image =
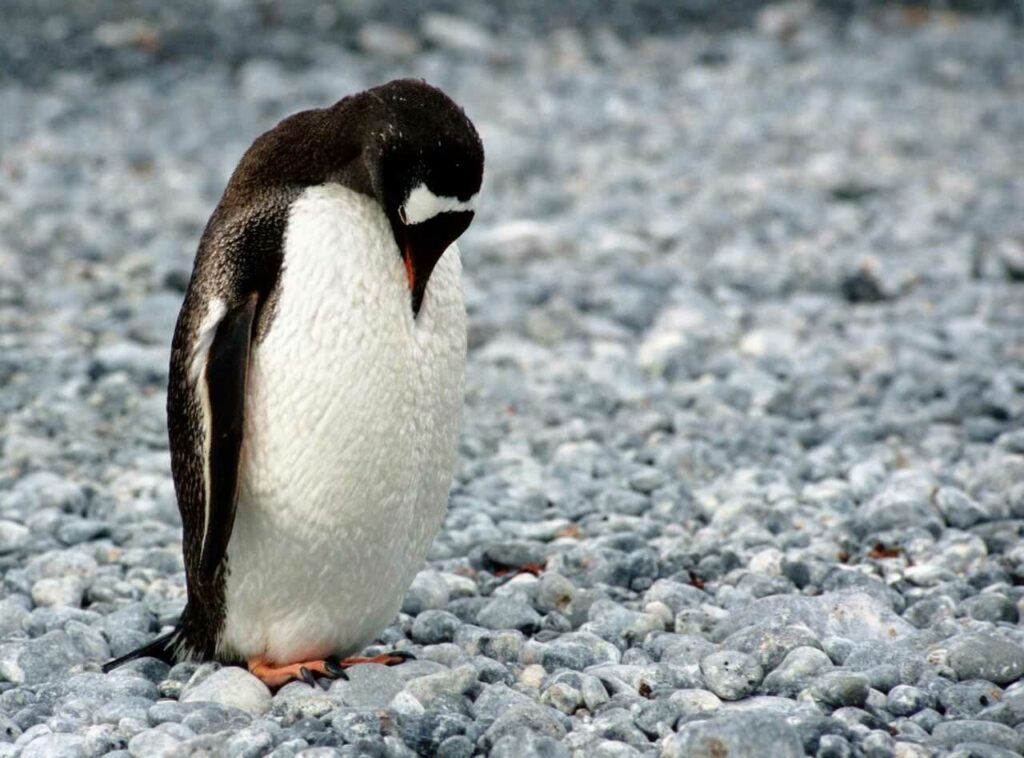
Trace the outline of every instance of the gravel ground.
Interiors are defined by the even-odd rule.
[[[766,8],[747,27],[725,32],[588,27],[503,34],[476,19],[429,14],[405,32],[368,15],[341,47],[320,40],[294,57],[295,30],[266,28],[238,54],[161,55],[161,26],[105,22],[69,42],[93,67],[52,69],[22,55],[0,87],[0,758],[247,756],[629,757],[634,756],[1009,756],[1024,748],[1024,220],[1024,49],[1004,17],[856,15],[838,38],[833,18],[792,5]],[[448,519],[398,618],[379,640],[419,658],[396,668],[362,665],[325,692],[294,682],[273,695],[241,668],[139,661],[106,676],[97,667],[171,624],[184,603],[184,580],[163,413],[169,339],[200,230],[244,147],[282,116],[398,75],[418,74],[450,91],[476,121],[489,153],[483,207],[463,244],[472,327],[465,427]],[[41,33],[65,40],[78,22],[54,16]]]

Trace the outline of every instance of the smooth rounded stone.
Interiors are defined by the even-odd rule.
[[[998,722],[1012,727],[1016,727],[1024,722],[1024,686],[1017,685],[1004,692],[1001,701],[985,708],[977,714],[980,719]]]
[[[485,635],[480,638],[479,646],[481,654],[504,663],[511,663],[519,660],[525,640],[524,634],[516,630],[500,630]]]
[[[211,702],[236,708],[249,713],[263,713],[271,707],[271,693],[263,682],[240,667],[228,666],[215,671],[196,685],[185,686],[181,698],[181,702]]]
[[[933,495],[933,502],[939,510],[947,524],[954,527],[965,529],[989,518],[989,511],[965,492],[955,487],[944,486],[939,488]]]
[[[896,665],[890,664],[879,664],[862,671],[868,678],[871,688],[885,695],[884,694],[901,682],[900,670]]]
[[[662,602],[672,610],[673,614],[677,614],[684,610],[698,608],[709,600],[707,593],[696,587],[671,580],[662,578],[656,580],[652,586],[644,593],[644,603]]]
[[[570,758],[570,750],[555,737],[536,733],[525,728],[513,734],[506,734],[496,741],[487,754],[489,758]]]
[[[980,679],[1004,686],[1024,676],[1024,647],[1005,638],[992,635],[967,634],[958,636],[942,644],[948,652],[948,663],[960,680]]]
[[[25,743],[21,753],[21,758],[88,758],[85,738],[79,735],[65,734],[42,734],[29,742]]]
[[[425,645],[430,645],[453,641],[455,632],[463,624],[455,615],[443,610],[426,610],[417,615],[412,625],[411,636],[415,643]]]
[[[740,631],[731,635],[721,642],[728,649],[737,649],[754,656],[763,667],[769,671],[779,665],[789,651],[798,647],[820,647],[821,643],[815,633],[802,624],[793,624],[777,628],[758,628]]]
[[[440,695],[460,695],[466,692],[477,680],[477,673],[475,668],[469,663],[450,670],[428,675],[408,681],[404,687],[405,691],[411,694],[423,705],[427,706]]]
[[[0,644],[0,676],[7,681],[19,684],[33,684],[48,681],[82,660],[83,656],[67,633],[61,630],[55,630],[35,639]]]
[[[517,597],[496,597],[484,606],[477,615],[477,623],[485,628],[498,630],[507,629],[516,629],[528,634],[532,633],[540,628],[541,617],[529,603]]]
[[[546,557],[543,543],[525,540],[508,540],[489,544],[484,547],[482,555],[485,567],[512,568],[517,569],[532,564],[542,564]]]
[[[132,737],[128,743],[128,749],[133,758],[156,758],[173,755],[183,739],[171,733],[166,729],[158,727],[144,731]],[[183,738],[185,739],[195,734],[191,730],[185,730],[189,733]],[[172,726],[181,727],[180,723]]]
[[[543,613],[557,612],[562,613],[570,606],[576,594],[576,588],[569,579],[555,572],[546,571],[539,578],[534,599],[534,603],[539,611]]]
[[[22,733],[22,729],[17,726],[13,721],[0,713],[0,744],[14,742]]]
[[[986,743],[976,742],[965,742],[957,744],[954,749],[944,755],[950,758],[1014,758],[1020,755],[1019,753]]]
[[[0,600],[0,639],[10,638],[25,632],[25,623],[29,616],[31,602],[23,596],[14,596]]]
[[[528,729],[532,732],[559,740],[565,736],[566,730],[561,721],[554,710],[531,702],[530,704],[518,705],[513,706],[499,716],[487,729],[482,738],[482,743],[485,748],[493,746],[504,736],[517,733],[524,729]]]
[[[931,499],[935,484],[931,476],[917,470],[899,470],[892,473],[877,493],[857,509],[852,525],[859,535],[863,536],[900,528],[924,526],[934,533],[941,531],[941,525],[936,517]]]
[[[700,666],[707,688],[724,700],[736,700],[745,697],[755,690],[763,678],[763,669],[753,656],[738,651],[726,650],[705,656],[701,661]]]
[[[641,641],[651,632],[663,630],[663,625],[658,618],[650,614],[631,611],[610,600],[598,600],[591,607],[588,615],[590,620],[580,627],[580,631],[592,633],[615,644],[622,649]]]
[[[700,755],[726,755],[730,758],[760,758],[765,755],[765,745],[771,745],[772,755],[781,758],[803,758],[804,752],[801,741],[795,730],[782,717],[758,711],[750,711],[712,717],[706,720],[690,722],[680,727],[678,733],[664,739],[659,758],[689,758]]]
[[[503,684],[498,683],[484,687],[473,703],[472,712],[477,721],[485,726],[489,726],[503,713],[515,706],[535,705],[534,699]]]
[[[993,745],[1015,752],[1019,754],[1024,753],[1024,736],[1006,725],[978,720],[951,720],[937,724],[932,731],[932,739],[936,744],[949,747],[968,742],[975,742]]]
[[[873,730],[861,740],[860,746],[864,754],[865,758],[888,758],[894,755],[895,749],[895,742],[889,733],[881,730]]]
[[[933,708],[929,707],[922,710],[910,717],[911,721],[926,731],[930,733],[937,724],[943,722],[943,716]]]
[[[198,707],[187,714],[181,721],[181,726],[185,727],[198,734],[207,734],[219,732],[228,728],[237,728],[247,726],[252,720],[250,714],[238,708],[209,702],[197,702]],[[161,728],[174,728],[173,724],[161,725]]]
[[[673,692],[668,698],[679,711],[681,716],[693,716],[708,713],[720,709],[723,704],[721,699],[711,691],[700,689],[681,689]]]
[[[22,547],[29,536],[30,530],[20,523],[6,519],[0,519],[0,554],[10,553]]]
[[[671,733],[675,724],[683,713],[683,711],[678,702],[665,697],[655,700],[643,700],[630,707],[634,723],[651,740],[663,737]]]
[[[471,758],[474,751],[474,744],[469,738],[464,735],[453,735],[443,740],[438,747],[437,754],[437,758]]]
[[[259,725],[247,727],[233,734],[225,744],[225,751],[227,755],[243,758],[258,758],[267,754],[274,746],[281,733],[281,729],[275,722],[266,722]]]
[[[701,659],[715,651],[716,646],[704,638],[696,635],[686,635],[670,633],[653,633],[644,640],[644,648],[654,660],[684,666],[699,665]]]
[[[844,637],[832,636],[823,638],[822,647],[823,651],[827,653],[835,665],[844,665],[846,659],[853,653],[857,646],[853,641]]]
[[[580,690],[566,683],[556,682],[543,691],[540,697],[541,704],[554,708],[570,716],[583,706],[583,696]]]
[[[955,683],[943,690],[938,698],[947,719],[972,718],[986,708],[1000,702],[1003,698],[1003,690],[992,683],[979,680]]]
[[[919,629],[928,629],[945,620],[954,618],[956,614],[956,603],[950,598],[943,595],[939,595],[924,598],[909,605],[903,615],[905,619]]]
[[[959,611],[963,614],[978,621],[1017,623],[1019,616],[1017,605],[1009,598],[1002,595],[986,592],[963,600],[960,604]]]
[[[357,707],[386,707],[404,687],[406,683],[397,669],[401,667],[391,667],[375,663],[357,664],[346,669],[347,679],[337,679],[330,685],[330,694],[348,706]]]
[[[888,692],[886,703],[886,709],[897,716],[910,716],[934,704],[934,700],[930,694],[916,687],[907,685],[897,685]]]
[[[812,647],[797,647],[789,652],[780,664],[763,679],[762,688],[765,693],[794,697],[822,670],[832,668],[832,661],[822,650]]]
[[[444,609],[449,599],[449,593],[448,586],[441,574],[434,570],[427,569],[417,573],[410,586],[403,601],[401,612],[414,616],[426,610]]]
[[[811,698],[830,707],[861,706],[867,701],[870,685],[867,675],[858,672],[844,671],[828,671],[817,677],[805,691]]]
[[[521,659],[523,663],[541,663],[548,671],[564,668],[580,671],[601,663],[618,663],[621,659],[621,653],[616,646],[588,632],[576,632],[562,635],[548,643],[529,641],[524,646]]]
[[[630,710],[622,707],[607,707],[595,716],[591,722],[591,726],[595,733],[606,739],[620,742],[639,747],[648,747],[648,738],[644,732],[636,726]]]
[[[815,758],[851,758],[853,755],[853,750],[849,742],[842,735],[826,734],[821,736],[818,748],[815,754]]]

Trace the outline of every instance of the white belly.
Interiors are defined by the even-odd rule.
[[[276,310],[270,329],[254,351],[248,388],[237,516],[228,549],[225,622],[219,652],[245,657],[262,656],[279,663],[357,652],[392,620],[438,529],[446,506],[463,398],[466,338],[460,263],[455,245],[444,254],[433,272],[419,316],[413,319],[404,268],[387,221],[375,201],[334,184],[308,189],[292,208],[285,236],[285,255]]]

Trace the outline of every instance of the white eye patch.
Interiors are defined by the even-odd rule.
[[[399,215],[404,224],[413,225],[426,221],[443,212],[462,211],[474,211],[478,193],[463,202],[456,197],[441,196],[435,195],[425,184],[421,183],[411,191],[399,210]]]

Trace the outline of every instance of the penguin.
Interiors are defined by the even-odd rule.
[[[243,666],[272,688],[294,679],[324,682],[365,659],[393,665],[407,657],[397,654],[352,659],[395,617],[441,523],[447,506],[463,400],[467,329],[457,239],[472,221],[483,175],[484,153],[477,131],[462,109],[440,90],[418,80],[397,80],[342,99],[333,106],[296,113],[256,139],[240,161],[203,233],[172,341],[167,407],[172,473],[182,522],[187,603],[173,631],[103,667],[107,671],[131,659],[150,655],[169,663],[212,660]]]

